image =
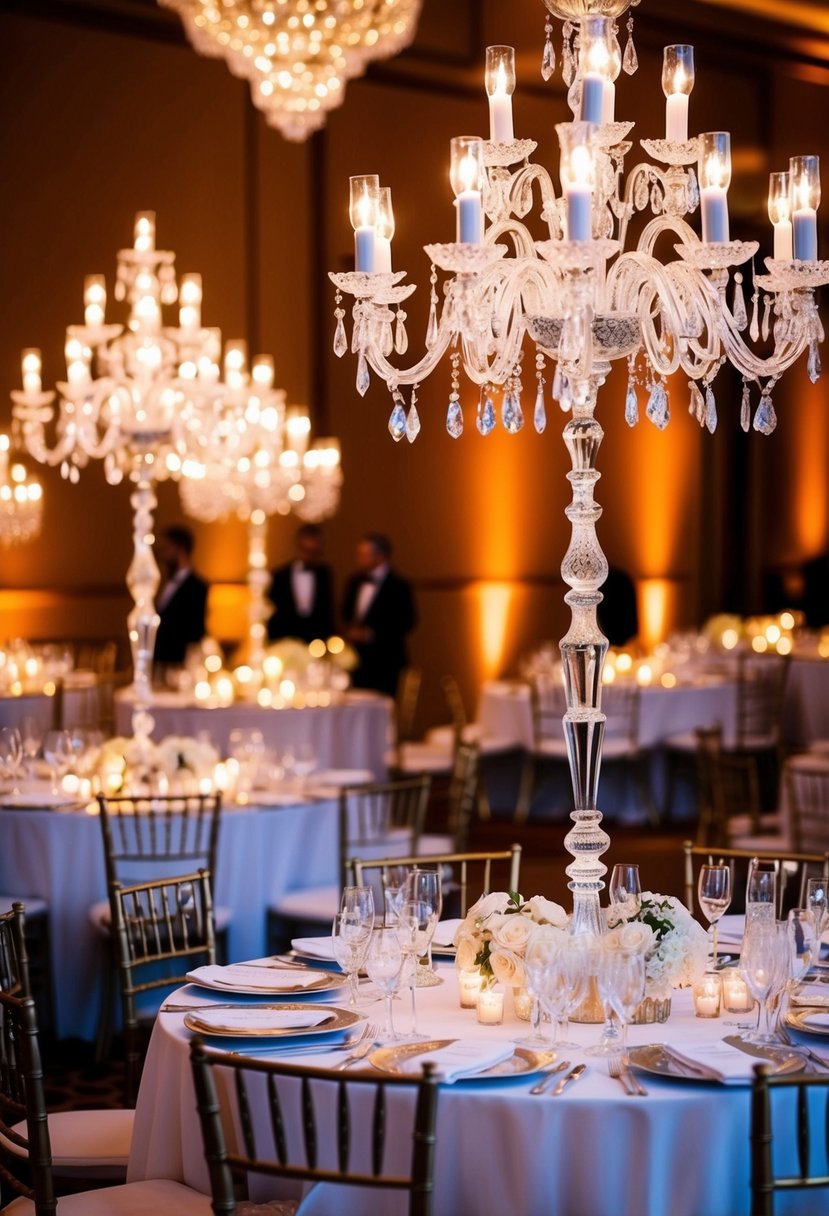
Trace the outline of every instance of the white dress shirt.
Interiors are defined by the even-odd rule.
[[[299,616],[306,617],[310,616],[313,608],[315,585],[315,576],[313,571],[300,561],[292,562],[291,576],[291,584],[296,610]]]
[[[175,574],[167,580],[157,597],[156,602],[156,610],[160,612],[164,610],[172,599],[178,589],[181,585],[191,573],[190,566],[177,570]]]
[[[357,622],[363,622],[375,598],[380,586],[388,574],[389,568],[388,564],[383,564],[371,572],[359,588],[355,606],[355,614]]]

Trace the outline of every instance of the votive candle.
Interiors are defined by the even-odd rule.
[[[477,1020],[481,1025],[499,1025],[503,1022],[504,1010],[504,993],[494,990],[481,990],[478,995],[476,1004]]]
[[[482,980],[480,972],[459,970],[457,974],[460,1008],[476,1008],[481,989]]]
[[[694,985],[693,993],[695,1012],[696,1016],[702,1018],[719,1018],[722,988],[720,974],[707,974]]]

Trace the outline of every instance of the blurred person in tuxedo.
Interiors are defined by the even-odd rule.
[[[603,599],[598,606],[597,613],[599,625],[611,646],[624,646],[639,634],[638,612],[635,585],[630,576],[623,569],[610,567],[607,578],[600,589]]]
[[[803,582],[803,593],[802,606],[806,619],[807,626],[812,629],[817,629],[829,624],[829,553],[824,553],[805,563],[802,570]]]
[[[166,529],[159,540],[157,550],[159,561],[167,576],[156,599],[156,608],[160,621],[156,637],[154,659],[158,664],[182,664],[185,659],[187,647],[202,640],[206,631],[205,623],[208,588],[207,583],[196,574],[192,567],[194,540],[192,532],[184,526],[173,526]]]
[[[411,584],[391,568],[391,543],[386,536],[376,533],[366,533],[357,545],[358,572],[351,577],[346,588],[343,605],[346,638],[355,648],[359,657],[359,664],[352,679],[355,687],[372,689],[394,696],[400,674],[408,661],[406,637],[417,623]]]
[[[272,641],[290,637],[300,639],[308,643],[318,638],[326,639],[334,633],[333,586],[331,568],[323,562],[324,548],[324,534],[319,524],[305,523],[295,533],[295,559],[274,571],[269,596],[275,610],[268,622],[268,637]]]

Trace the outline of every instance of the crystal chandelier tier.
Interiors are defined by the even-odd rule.
[[[43,497],[41,483],[29,474],[25,466],[18,462],[10,463],[11,442],[8,435],[0,433],[0,545],[5,547],[30,541],[40,534],[42,523]]]
[[[544,0],[549,11],[565,20],[562,69],[574,120],[558,125],[561,191],[544,168],[529,161],[536,143],[514,137],[511,96],[516,84],[512,47],[488,48],[485,78],[490,114],[490,138],[460,137],[452,140],[450,177],[457,214],[457,241],[424,246],[432,264],[430,306],[424,356],[405,369],[390,360],[409,346],[401,305],[415,289],[391,265],[392,208],[375,175],[351,178],[351,218],[355,231],[355,272],[329,275],[336,288],[334,350],[341,357],[349,348],[342,297],[353,297],[350,348],[357,360],[357,390],[365,395],[372,371],[385,382],[393,398],[389,428],[394,439],[414,441],[421,428],[416,389],[448,352],[451,371],[446,428],[457,439],[466,425],[460,397],[461,372],[480,390],[474,425],[485,436],[500,422],[510,434],[523,428],[522,378],[525,338],[534,346],[533,426],[541,433],[547,424],[547,363],[553,361],[552,398],[569,417],[563,432],[571,463],[572,501],[566,511],[573,533],[561,567],[572,623],[560,645],[567,701],[564,723],[576,806],[565,844],[574,859],[567,869],[574,900],[574,927],[596,934],[600,931],[599,898],[605,868],[600,859],[609,844],[596,803],[605,718],[601,709],[602,671],[607,645],[595,614],[608,568],[594,529],[602,510],[594,500],[602,428],[595,415],[597,394],[616,360],[626,360],[629,370],[625,417],[634,426],[643,402],[647,419],[662,429],[669,420],[669,377],[687,379],[690,411],[711,431],[718,422],[712,382],[726,362],[743,376],[741,425],[750,428],[752,386],[760,391],[752,425],[767,435],[776,425],[771,393],[782,373],[807,351],[809,378],[820,375],[818,344],[824,337],[813,290],[829,281],[829,263],[817,260],[816,213],[820,192],[817,157],[794,157],[788,173],[772,175],[769,204],[776,244],[763,273],[753,273],[749,311],[742,283],[759,243],[730,239],[727,197],[731,169],[728,133],[688,134],[688,101],[694,82],[693,47],[666,47],[663,72],[666,112],[665,138],[641,140],[647,157],[624,174],[633,123],[615,121],[615,80],[622,69],[636,70],[636,55],[631,38],[621,53],[616,20],[631,7],[627,0]],[[555,59],[549,17],[541,74],[550,77]],[[525,221],[536,204],[547,239],[536,241]],[[442,309],[438,310],[437,271],[447,272]],[[702,237],[690,220],[701,211]],[[400,389],[413,386],[408,403]]]
[[[414,37],[423,0],[158,0],[161,5],[179,13],[189,40],[199,55],[224,58],[231,73],[249,81],[254,104],[264,113],[267,122],[288,140],[301,141],[325,124],[328,112],[343,103],[346,82],[363,74],[371,60],[391,57],[409,45]]]
[[[185,511],[193,517],[210,522],[237,516],[247,527],[249,607],[248,666],[259,671],[265,658],[266,623],[272,609],[267,597],[270,580],[267,555],[267,520],[270,515],[294,513],[306,521],[317,521],[332,515],[339,505],[342,477],[339,445],[336,439],[321,439],[309,448],[310,416],[300,407],[286,407],[284,390],[273,388],[274,366],[271,356],[256,356],[248,373],[246,343],[238,341],[226,343],[223,381],[198,427],[192,428],[188,455],[183,463],[180,495]]]

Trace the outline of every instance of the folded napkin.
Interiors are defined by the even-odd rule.
[[[336,962],[331,936],[320,937],[300,938],[292,939],[291,944],[294,951],[300,955],[325,961]]]
[[[727,1084],[744,1084],[752,1080],[754,1066],[761,1061],[758,1056],[751,1055],[720,1040],[713,1042],[677,1045],[664,1045],[664,1050],[686,1074],[697,1076],[701,1079],[715,1080]]]
[[[207,1034],[213,1031],[239,1031],[246,1034],[259,1032],[265,1034],[283,1030],[300,1030],[312,1028],[332,1019],[331,1009],[309,1006],[300,1010],[294,1009],[279,1010],[248,1007],[213,1009],[206,1007],[190,1015],[192,1024],[204,1029]]]
[[[460,918],[444,920],[438,923],[433,939],[433,945],[437,947],[446,947],[454,945],[454,939],[458,928],[463,922]]]
[[[77,797],[63,792],[54,793],[51,789],[33,791],[26,791],[5,794],[0,797],[0,805],[8,809],[65,809],[85,805],[85,801],[79,801]]]
[[[270,992],[293,991],[313,985],[321,979],[328,978],[327,973],[316,971],[304,971],[297,968],[279,968],[266,959],[224,966],[216,965],[203,966],[188,974],[187,978],[193,982],[229,986],[237,988],[258,989]]]
[[[296,806],[304,804],[308,800],[304,792],[295,791],[282,791],[254,790],[247,797],[248,805],[252,806],[271,807]]]
[[[804,1005],[809,1006],[825,1006],[829,1009],[829,982],[808,982],[798,986],[792,994],[791,1003],[798,1006]]]
[[[435,1063],[439,1078],[445,1084],[483,1072],[509,1058],[514,1054],[514,1045],[510,1043],[494,1043],[485,1039],[466,1039],[456,1041],[433,1051],[427,1051],[413,1055],[401,1063],[401,1070],[408,1074],[419,1075],[426,1062]]]
[[[745,917],[741,914],[723,915],[717,924],[718,944],[723,945],[742,945],[745,926]]]

